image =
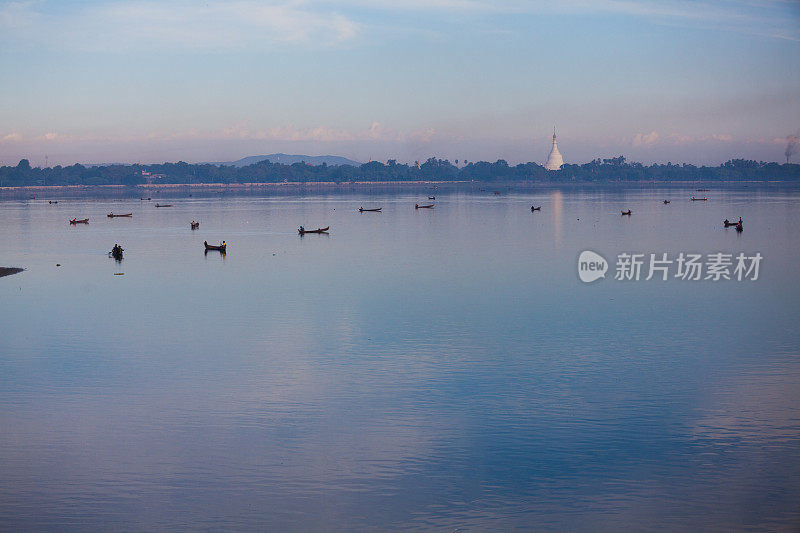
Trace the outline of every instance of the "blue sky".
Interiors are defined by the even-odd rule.
[[[33,0],[0,2],[0,161],[7,165],[27,156],[34,164],[84,162],[218,161],[271,152],[345,155],[358,160],[395,158],[407,162],[432,156],[473,160],[544,161],[554,125],[558,128],[560,149],[568,163],[618,155],[645,162],[665,161],[715,164],[733,157],[782,161],[787,137],[800,129],[800,1],[661,2],[505,0],[307,1],[201,0],[108,2]]]

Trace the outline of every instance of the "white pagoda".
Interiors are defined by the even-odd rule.
[[[549,171],[556,171],[561,170],[564,163],[561,155],[558,149],[555,131],[554,129],[552,149],[545,165],[545,169]]]

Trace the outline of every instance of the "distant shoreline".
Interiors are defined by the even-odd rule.
[[[23,268],[11,267],[0,267],[0,277],[2,277],[18,273],[24,271],[24,269]]]
[[[487,189],[511,186],[549,186],[564,187],[589,185],[594,186],[617,185],[689,185],[693,186],[702,185],[708,187],[716,185],[747,184],[775,184],[796,185],[796,182],[787,180],[634,180],[612,181],[547,181],[535,180],[490,182],[482,181],[407,181],[365,181],[331,182],[316,181],[310,182],[257,182],[235,183],[171,183],[124,185],[64,185],[8,186],[0,187],[0,192],[48,192],[100,191],[105,190],[112,191],[133,190],[142,192],[150,190],[167,191],[187,188],[197,190],[260,189],[318,188],[322,189],[343,188],[357,188],[369,186],[392,186],[396,187],[442,185],[472,185]]]

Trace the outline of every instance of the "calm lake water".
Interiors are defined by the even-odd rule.
[[[271,196],[257,195],[123,199],[0,200],[0,266],[22,266],[27,271],[0,279],[0,530],[249,530],[304,531],[711,530],[798,531],[800,515],[800,188],[756,187],[733,189],[582,187],[506,190],[500,195],[467,186],[445,190]],[[620,253],[762,253],[757,281],[614,280],[614,262]],[[577,255],[588,248],[613,263],[605,278],[587,285],[577,278]],[[203,241],[228,243],[228,254],[203,253]],[[721,228],[723,218],[744,218],[743,233]],[[330,226],[330,235],[297,235],[299,227]],[[121,264],[106,255],[116,241],[126,249]],[[414,210],[429,194],[437,196],[435,210]],[[88,226],[68,226],[72,217],[90,217]],[[108,212],[134,212],[133,218],[107,219]],[[383,213],[358,213],[358,207],[383,207]],[[175,205],[157,210],[156,199]],[[689,202],[702,193],[709,202]]]

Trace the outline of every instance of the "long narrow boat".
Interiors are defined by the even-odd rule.
[[[621,215],[625,216],[629,216],[633,213],[632,212],[630,209],[626,211],[621,211]]]
[[[310,233],[316,233],[318,234],[327,233],[330,228],[330,226],[323,228],[319,228],[315,230],[306,230],[302,228],[298,229],[299,234],[302,235]]]
[[[110,213],[106,215],[108,218],[127,217],[132,217],[133,213],[121,214],[116,214]]]
[[[204,241],[205,250],[208,251],[210,250],[219,251],[225,254],[227,245],[226,244],[224,240],[220,245],[217,246],[208,244],[207,241]]]
[[[88,224],[89,220],[88,218],[82,219],[77,219],[75,218],[71,220],[70,219],[69,223],[74,225],[79,224]]]
[[[434,200],[437,198],[434,196],[428,196],[428,199],[430,200]]]
[[[531,210],[532,212],[536,211],[540,211],[541,210],[541,206],[531,206]]]
[[[160,204],[156,203],[155,206],[156,208],[167,207],[171,207],[174,205],[172,204]]]
[[[359,207],[359,212],[381,212],[382,208],[364,209],[363,207]]]
[[[664,200],[663,202],[665,205],[671,203],[671,200]]]
[[[706,197],[700,198],[691,197],[691,201],[707,201],[708,199]]]
[[[434,204],[423,205],[415,204],[415,209],[421,209],[434,208]]]

